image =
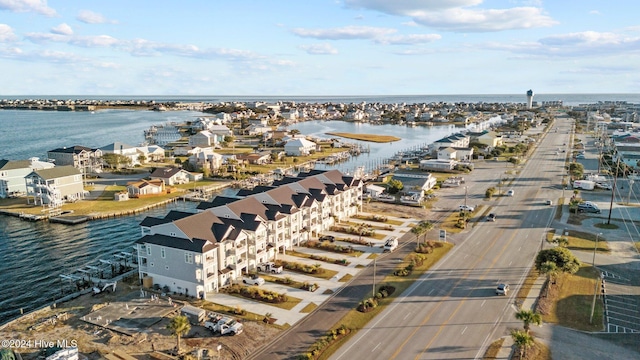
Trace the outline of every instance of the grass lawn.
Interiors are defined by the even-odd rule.
[[[566,247],[571,250],[593,251],[595,245],[596,235],[590,233],[575,231],[571,230],[573,231],[569,231],[570,236],[561,236],[568,239],[568,243]],[[598,237],[597,251],[606,253],[610,252],[610,250],[604,234]],[[551,241],[558,237],[552,232],[547,232],[547,241]]]
[[[266,304],[272,306],[287,310],[290,310],[302,301],[302,299],[293,297],[288,295],[287,296],[287,301],[280,303],[273,303],[260,301],[259,299],[252,299],[252,300]],[[228,295],[233,296],[238,298],[247,299],[247,297],[234,293],[226,293],[226,295]]]
[[[337,136],[346,138],[351,139],[381,143],[392,142],[401,140],[401,138],[393,136],[372,134],[351,133],[337,132],[330,132],[326,134],[328,135]]]
[[[300,309],[300,313],[310,313],[316,309],[319,306],[314,303],[309,303],[309,304],[305,306],[301,311]]]
[[[538,278],[540,274],[533,266],[529,272],[518,292],[516,296],[516,302],[519,307],[523,304],[524,300],[529,296],[529,293],[535,282]]]
[[[598,296],[596,300],[596,304],[593,319],[593,324],[589,324],[593,299],[596,288],[596,281],[599,281],[599,272],[589,265],[582,265],[576,274],[560,274],[557,278],[556,284],[551,286],[546,297],[541,297],[539,301],[539,311],[542,315],[543,322],[549,323],[553,323],[579,330],[586,331],[599,331],[603,330],[603,304],[602,299]],[[598,295],[600,289],[598,285]]]
[[[465,230],[456,226],[460,217],[460,212],[454,211],[448,216],[440,223],[438,228],[445,230],[449,233],[459,233]],[[470,213],[470,221],[467,225],[468,228],[473,225],[474,217],[481,215],[480,207],[476,207],[474,212]],[[478,218],[481,219],[482,217]]]
[[[497,359],[498,354],[504,342],[505,338],[501,338],[499,339],[494,341],[487,349],[483,357],[483,360],[493,360]]]
[[[376,317],[380,313],[429,269],[443,257],[454,245],[445,242],[442,247],[435,248],[433,253],[428,255],[422,266],[416,267],[412,273],[408,276],[402,277],[391,275],[386,276],[379,284],[391,285],[395,287],[395,292],[389,297],[378,300],[379,305],[372,311],[365,313],[360,312],[355,309],[350,310],[332,329],[336,329],[344,324],[352,330],[348,335],[335,342],[325,349],[318,359],[327,359],[361,329],[372,319]],[[402,268],[407,265],[399,264],[397,268]]]

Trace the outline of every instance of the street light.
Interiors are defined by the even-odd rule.
[[[593,299],[592,304],[590,319],[590,324],[592,324],[595,307],[595,304],[598,287],[599,281],[596,279]],[[599,237],[603,233],[597,233],[594,248],[592,263],[592,265],[595,269],[595,260],[598,241]]]

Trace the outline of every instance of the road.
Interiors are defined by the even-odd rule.
[[[558,146],[569,150],[569,135],[570,123],[557,121],[558,132],[551,131],[539,144],[538,148],[509,188],[515,191],[513,198],[504,196],[490,202],[492,212],[497,213],[497,222],[481,222],[438,264],[338,351],[331,359],[470,359],[481,358],[488,345],[497,337],[502,336],[508,327],[521,327],[520,321],[515,320],[515,294],[532,265],[535,255],[541,248],[544,235],[553,219],[555,208],[544,204],[546,199],[556,200],[562,195],[561,184],[564,171],[564,158],[568,153],[557,152]],[[502,174],[495,171],[492,183],[475,182],[467,191],[474,194],[483,193],[487,187],[497,183]],[[495,287],[500,283],[511,283],[511,292],[505,297],[495,296]]]

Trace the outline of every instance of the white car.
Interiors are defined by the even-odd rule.
[[[514,190],[508,190],[506,194],[506,195],[511,197],[514,196],[515,193]]]
[[[248,285],[252,285],[259,286],[264,284],[265,280],[262,278],[254,274],[250,275],[243,276],[243,283],[247,284]]]
[[[507,296],[509,291],[509,285],[507,284],[499,284],[496,289],[496,295],[500,295]]]
[[[459,208],[460,211],[465,211],[472,212],[476,209],[472,206],[466,205],[460,205]]]

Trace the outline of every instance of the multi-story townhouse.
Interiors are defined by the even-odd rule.
[[[80,171],[72,166],[60,166],[52,168],[35,170],[24,177],[27,191],[27,199],[29,203],[33,199],[33,205],[48,205],[52,207],[60,206],[64,201],[74,201],[84,199],[84,189],[82,175]]]
[[[53,163],[40,161],[35,157],[28,160],[0,160],[0,198],[6,198],[12,196],[16,196],[25,194],[27,190],[25,180],[25,176],[29,174],[34,170],[38,170],[52,168],[55,166]]]
[[[198,214],[171,211],[165,218],[146,218],[141,224],[143,237],[137,241],[140,278],[149,277],[161,288],[167,286],[169,290],[206,298],[207,294],[236,281],[242,274],[255,269],[258,263],[276,259],[278,253],[283,253],[319,234],[330,227],[334,222],[356,214],[360,210],[362,185],[361,181],[334,170],[302,173],[295,177],[286,177],[271,186],[264,186],[240,192],[244,198],[218,197],[211,201],[198,204]]]
[[[78,169],[84,173],[93,173],[102,171],[102,151],[99,149],[93,149],[86,147],[77,145],[70,147],[64,147],[51,150],[47,152],[47,157],[51,160],[58,166],[70,165]]]

